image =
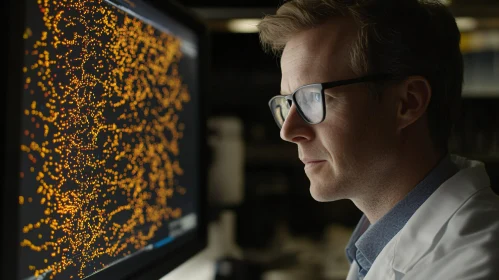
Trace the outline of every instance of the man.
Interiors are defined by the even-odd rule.
[[[259,25],[260,39],[264,48],[281,56],[281,95],[271,98],[269,106],[280,129],[281,138],[298,145],[298,155],[305,165],[305,172],[310,181],[310,193],[316,201],[350,200],[364,213],[345,251],[352,265],[347,279],[425,279],[499,279],[499,198],[493,193],[483,163],[448,154],[447,143],[453,123],[458,113],[463,77],[462,56],[459,47],[460,35],[454,19],[446,7],[436,2],[419,2],[415,0],[293,0],[282,5],[275,15],[266,16]]]

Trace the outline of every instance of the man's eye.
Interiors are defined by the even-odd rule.
[[[317,92],[318,93],[314,93],[316,103],[317,102],[321,102],[321,94]]]

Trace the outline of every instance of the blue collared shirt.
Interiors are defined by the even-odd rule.
[[[362,216],[349,241],[346,248],[346,255],[350,262],[356,261],[359,267],[359,276],[363,279],[371,267],[374,261],[389,241],[400,231],[415,212],[431,195],[439,186],[458,171],[457,166],[450,160],[450,155],[446,155],[439,163],[423,180],[385,215],[375,223],[371,225],[365,215]]]

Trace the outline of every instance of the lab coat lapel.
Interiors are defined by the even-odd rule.
[[[399,240],[395,246],[393,260],[393,269],[404,274],[408,272],[425,254],[430,249],[436,238],[438,238],[438,233],[456,211],[475,193],[479,190],[490,185],[490,180],[482,163],[470,161],[471,167],[462,170],[442,184],[415,213],[400,232]]]
[[[347,278],[346,280],[357,280],[359,279],[358,276],[359,267],[355,261],[353,261],[350,266]]]
[[[389,280],[397,280],[402,278],[425,254],[431,247],[440,230],[463,203],[476,192],[480,189],[490,185],[490,181],[488,176],[482,163],[474,161],[466,161],[461,158],[457,158],[457,163],[461,170],[455,175],[442,184],[413,215],[404,228],[396,234],[380,253],[376,259],[364,280],[376,280],[380,279]]]

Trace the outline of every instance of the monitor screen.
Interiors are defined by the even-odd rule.
[[[197,22],[178,6],[163,3],[161,8],[153,3],[133,0],[83,0],[43,1],[27,0],[22,4],[23,16],[20,67],[20,85],[8,94],[18,95],[18,112],[7,117],[16,119],[17,128],[10,126],[18,135],[14,161],[16,192],[14,211],[17,226],[8,228],[15,232],[15,280],[66,279],[133,279],[137,278],[152,279],[166,273],[205,246],[203,151],[203,115],[201,94],[203,31]]]

